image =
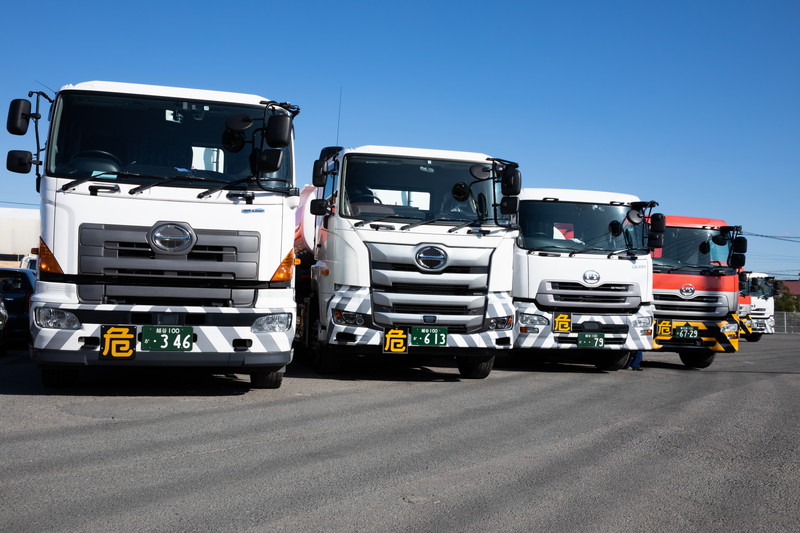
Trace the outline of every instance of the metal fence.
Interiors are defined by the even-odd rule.
[[[775,312],[775,333],[779,333],[800,334],[800,312]]]

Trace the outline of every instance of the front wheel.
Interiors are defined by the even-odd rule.
[[[282,370],[278,371],[263,371],[250,372],[250,378],[251,388],[260,389],[276,389],[281,386],[284,372]]]
[[[489,375],[493,367],[495,360],[495,356],[473,357],[475,356],[456,356],[457,364],[461,377],[468,379],[484,379]]]
[[[710,366],[714,360],[715,356],[715,352],[681,352],[679,354],[680,358],[684,365],[690,368],[706,368]]]
[[[628,362],[631,356],[630,352],[626,351],[614,351],[608,353],[600,354],[595,363],[597,369],[607,371],[616,371],[624,368]]]
[[[761,333],[754,333],[749,335],[745,335],[744,338],[749,342],[757,342],[761,339],[762,335]]]

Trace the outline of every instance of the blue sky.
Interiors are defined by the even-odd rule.
[[[720,218],[753,234],[795,237],[790,241],[750,236],[747,269],[796,275],[800,272],[800,218],[797,213],[800,171],[800,2],[792,0],[595,1],[407,1],[392,3],[356,1],[231,2],[177,1],[122,3],[89,1],[59,2],[48,0],[34,3],[6,2],[0,10],[5,24],[0,36],[0,58],[4,67],[0,102],[27,96],[27,92],[91,80],[123,81],[253,93],[302,106],[296,122],[298,185],[310,182],[312,162],[323,146],[379,144],[482,152],[520,162],[524,186],[582,188],[624,192],[659,201],[662,213]],[[33,178],[0,170],[0,207],[37,207]],[[0,133],[0,150],[33,148],[33,135],[22,138]]]

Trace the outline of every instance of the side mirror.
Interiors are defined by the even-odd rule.
[[[661,213],[655,213],[650,216],[650,231],[654,233],[659,233],[663,234],[666,229],[666,217]]]
[[[740,236],[735,238],[733,244],[733,254],[743,254],[747,252],[747,239]]]
[[[326,183],[327,179],[327,174],[325,171],[325,160],[319,159],[314,161],[313,165],[312,176],[312,183],[314,187],[324,187]]]
[[[31,101],[24,99],[13,99],[10,104],[7,122],[7,131],[14,135],[23,135],[27,132],[31,116]]]
[[[777,280],[773,280],[772,283],[772,288],[773,298],[780,298],[782,297],[783,285],[781,281]]]
[[[12,172],[26,174],[30,172],[33,164],[33,157],[31,152],[28,151],[12,150],[8,152],[6,168]]]
[[[516,168],[510,167],[506,167],[503,171],[501,181],[501,191],[504,196],[517,196],[521,191],[521,180],[522,180],[520,171]]]
[[[514,215],[518,213],[519,209],[519,198],[515,196],[505,196],[501,199],[500,206],[500,210],[501,214],[506,215]]]
[[[730,258],[729,263],[728,261],[728,266],[738,269],[739,268],[744,268],[746,260],[746,256],[742,253],[733,253]]]
[[[338,146],[330,146],[321,149],[319,159],[322,160],[326,160],[342,151],[344,147]]]
[[[664,234],[656,232],[651,232],[648,236],[647,244],[648,248],[653,249],[658,249],[663,248]]]
[[[283,151],[279,149],[267,149],[262,151],[256,150],[251,156],[251,169],[256,177],[264,173],[270,173],[278,171],[282,167]]]
[[[616,220],[612,220],[609,224],[609,232],[612,236],[616,237],[622,234],[623,228],[622,224]]]
[[[265,135],[267,143],[271,148],[283,148],[289,146],[291,142],[292,123],[292,119],[290,115],[279,114],[269,116],[267,123]]]
[[[309,202],[309,211],[312,215],[319,216],[325,216],[330,214],[330,210],[326,199],[314,199]]]

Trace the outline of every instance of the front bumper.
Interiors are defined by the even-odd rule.
[[[656,319],[656,334],[653,345],[654,350],[676,351],[695,350],[709,350],[715,352],[732,353],[738,351],[739,339],[739,318],[735,315],[730,315],[724,319],[716,320],[700,320]],[[676,327],[687,326],[698,329],[698,336],[694,338],[679,338],[676,334]],[[729,327],[736,325],[735,331],[725,332],[723,328]]]
[[[36,302],[31,309],[32,359],[41,364],[67,364],[93,366],[191,366],[249,370],[253,369],[282,367],[291,362],[293,354],[292,341],[294,334],[295,308],[259,309],[103,305],[47,304]],[[143,333],[145,326],[191,326],[192,339],[191,350],[163,350],[149,349],[143,346]],[[79,329],[59,329],[39,327],[34,319],[37,308],[44,306],[63,310],[74,314],[80,321]],[[265,333],[251,331],[251,325],[257,317],[276,313],[290,313],[292,325],[286,331]]]
[[[567,311],[559,312],[541,311],[533,302],[515,302],[515,330],[516,334],[515,347],[522,349],[585,349],[639,351],[651,350],[653,335],[652,307],[643,305],[634,314],[602,314],[580,313]],[[520,318],[522,314],[538,316],[547,324],[526,325],[521,323]],[[602,334],[602,341],[597,341],[594,346],[586,346],[586,333]],[[635,326],[635,320],[642,324],[649,323],[649,326]]]

